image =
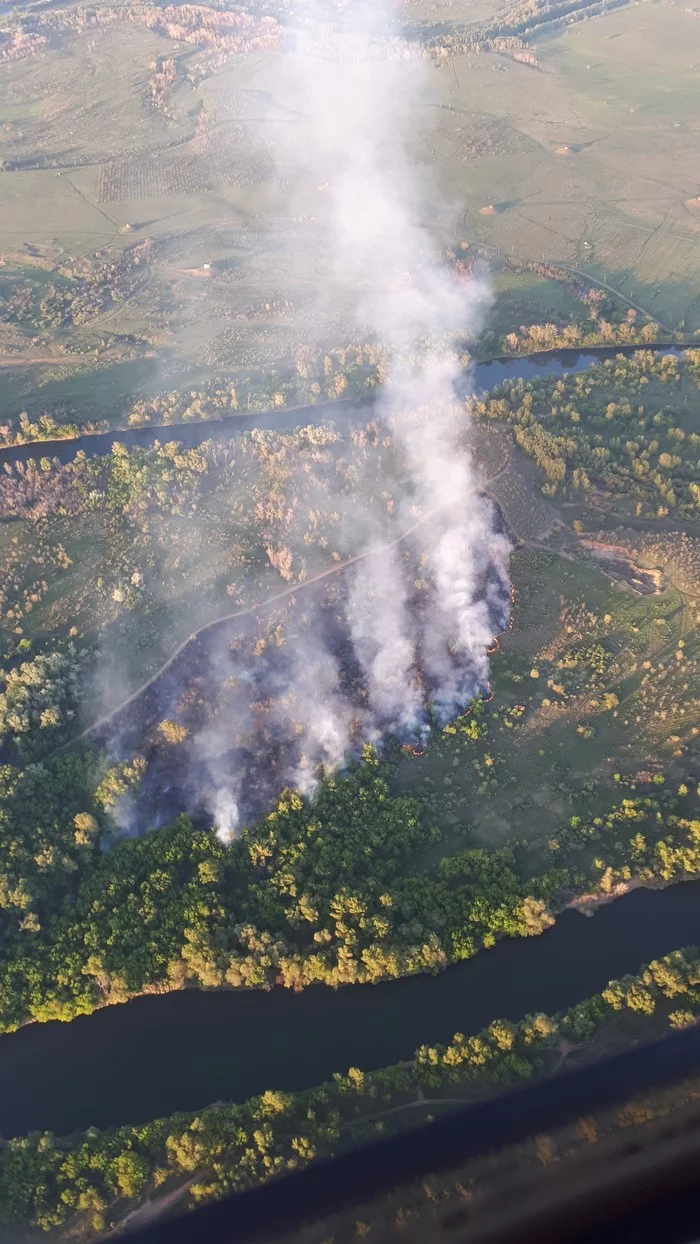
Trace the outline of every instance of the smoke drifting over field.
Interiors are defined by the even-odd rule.
[[[461,370],[456,344],[476,332],[487,294],[482,283],[461,284],[439,260],[435,243],[422,221],[439,215],[435,191],[411,159],[409,123],[397,106],[397,58],[411,55],[392,27],[392,0],[372,0],[371,6],[348,3],[346,15],[329,31],[321,8],[307,8],[289,60],[297,113],[306,117],[297,151],[297,185],[317,185],[323,175],[329,240],[319,246],[319,301],[353,306],[358,326],[390,347],[392,361],[378,410],[407,468],[408,481],[397,528],[405,530],[426,518],[405,543],[369,556],[344,575],[343,626],[330,628],[320,609],[290,636],[272,661],[264,660],[252,674],[242,652],[219,654],[219,677],[238,688],[227,709],[193,741],[197,761],[206,769],[207,800],[221,837],[230,838],[249,809],[249,786],[261,783],[255,748],[276,766],[276,788],[288,783],[310,794],[320,768],[336,769],[356,744],[392,732],[404,740],[426,736],[430,704],[439,723],[456,715],[488,682],[488,648],[495,632],[506,626],[510,602],[507,538],[497,530],[493,508],[477,494],[465,437],[464,405],[455,400],[455,383]],[[426,91],[423,59],[415,57],[415,101]],[[427,585],[418,602],[414,577],[424,565]],[[245,757],[231,750],[234,739],[245,740]],[[367,540],[368,551],[383,542],[378,531]],[[265,709],[250,710],[254,699],[265,699]],[[363,689],[359,699],[349,692],[350,683]]]

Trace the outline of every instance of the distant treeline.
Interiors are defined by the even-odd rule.
[[[472,26],[460,26],[456,24],[447,32],[428,37],[425,42],[428,49],[440,50],[449,54],[460,54],[479,51],[505,51],[524,46],[524,40],[540,34],[546,29],[552,29],[596,16],[627,5],[631,0],[568,0],[564,3],[552,3],[548,0],[525,0],[510,7],[494,21]]]

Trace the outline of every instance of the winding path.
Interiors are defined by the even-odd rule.
[[[270,596],[266,600],[221,616],[205,624],[185,638],[161,666],[140,686],[110,712],[95,720],[81,732],[51,752],[45,759],[49,759],[86,738],[95,731],[106,725],[133,703],[157,681],[172,665],[185,648],[203,634],[226,622],[241,619],[267,609],[280,601],[288,598],[313,585],[371,557],[379,555],[399,545],[438,513],[444,510],[446,506],[437,506],[430,510],[392,541],[372,548],[336,564],[303,581]]]

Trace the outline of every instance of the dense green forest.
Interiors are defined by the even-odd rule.
[[[660,775],[644,791],[632,790],[600,817],[575,816],[543,854],[541,842],[509,842],[491,849],[474,846],[466,832],[461,849],[442,847],[443,858],[431,868],[417,866],[425,849],[441,839],[432,814],[437,797],[427,789],[420,799],[392,793],[392,765],[367,748],[363,763],[346,776],[326,779],[311,804],[292,792],[284,793],[276,808],[227,847],[185,816],[140,838],[113,842],[108,809],[140,776],[139,767],[125,762],[107,769],[96,753],[80,751],[20,770],[6,765],[2,771],[0,1022],[5,1031],[32,1019],[66,1019],[147,990],[184,987],[302,987],[315,981],[337,986],[436,970],[494,944],[496,937],[534,935],[550,925],[557,910],[576,894],[604,893],[633,878],[668,882],[700,873],[700,827],[696,790],[686,784],[667,790]]]

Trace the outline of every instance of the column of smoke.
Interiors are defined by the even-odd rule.
[[[409,134],[426,91],[425,62],[395,35],[390,0],[372,0],[371,6],[348,1],[331,30],[320,6],[306,5],[292,65],[299,111],[307,118],[301,137],[300,180],[314,186],[327,175],[330,206],[325,252],[319,255],[322,302],[353,302],[358,330],[372,333],[391,350],[393,361],[379,410],[405,455],[412,477],[410,506],[428,520],[413,540],[422,541],[430,560],[433,590],[418,626],[398,549],[367,558],[354,573],[347,609],[351,636],[368,694],[363,737],[376,739],[389,731],[406,740],[426,734],[428,697],[439,721],[453,718],[488,682],[487,650],[496,629],[506,625],[510,600],[507,567],[510,545],[496,530],[491,506],[477,494],[465,440],[464,407],[455,401],[454,386],[460,371],[456,344],[475,333],[487,299],[483,283],[459,284],[437,258],[436,244],[421,219],[439,215],[435,191],[411,160]],[[292,653],[285,677],[303,730],[303,760],[285,777],[310,794],[319,765],[332,769],[341,765],[349,747],[350,710],[338,692],[338,661],[313,632],[303,649]],[[212,809],[224,840],[236,831],[243,774],[216,776]],[[407,78],[414,107],[406,112]]]

